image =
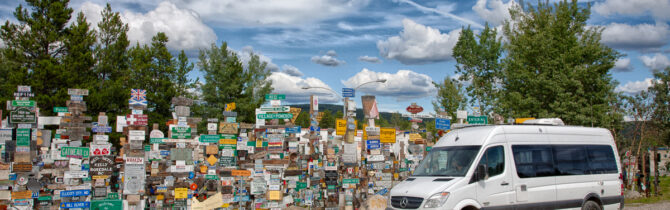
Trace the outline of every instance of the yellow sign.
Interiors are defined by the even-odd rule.
[[[396,132],[395,128],[380,128],[380,142],[383,143],[396,143]]]
[[[32,195],[32,191],[28,190],[26,191],[22,191],[12,192],[11,195],[12,199],[30,199]],[[279,192],[278,190],[277,192]]]
[[[186,188],[175,188],[174,191],[175,195],[175,199],[186,199],[188,196],[188,189]]]
[[[301,108],[295,108],[291,107],[290,110],[290,112],[292,115],[293,116],[291,120],[291,124],[292,122],[293,124],[299,115],[301,111]]]
[[[422,138],[420,134],[416,133],[411,133],[409,136],[409,140],[413,142],[417,140],[421,140]]]
[[[235,139],[220,139],[219,144],[237,145],[235,144],[237,144],[237,140]]]
[[[164,200],[164,195],[160,194],[156,196],[156,200]]]
[[[268,200],[281,200],[281,191],[268,191]]]
[[[368,139],[367,133],[365,129],[366,128],[369,126],[366,124],[364,124],[363,127],[363,139],[366,140]],[[380,127],[378,126],[374,126],[378,128]]]
[[[516,118],[515,120],[515,124],[520,124],[528,120],[532,120],[536,118]]]
[[[106,179],[109,177],[106,175],[96,175],[92,176],[92,179]]]
[[[251,172],[248,170],[232,170],[231,172],[231,176],[242,176],[246,177],[251,176]]]
[[[345,135],[346,131],[346,119],[336,119],[336,135],[341,136]]]
[[[207,162],[211,164],[209,165],[214,165],[218,160],[214,155],[210,155],[207,159]]]
[[[233,111],[236,107],[236,106],[235,102],[230,103],[226,104],[225,109],[225,111]]]
[[[256,143],[256,147],[263,147],[263,141],[261,140],[257,140]]]

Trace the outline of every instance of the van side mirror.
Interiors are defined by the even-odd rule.
[[[483,180],[486,179],[487,174],[486,165],[482,164],[479,164],[476,169],[477,181]]]

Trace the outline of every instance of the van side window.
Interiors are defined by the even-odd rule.
[[[609,145],[587,145],[586,148],[588,153],[589,165],[589,169],[586,174],[597,174],[618,173],[617,165],[612,147]]]
[[[517,173],[520,178],[529,178],[536,177],[553,176],[557,174],[554,168],[552,146],[548,145],[513,145],[512,147]]]
[[[503,146],[493,146],[495,147],[488,148],[482,157],[479,164],[481,165],[482,164],[486,165],[488,172],[488,176],[491,177],[501,174],[504,170],[504,150]]]
[[[558,171],[559,175],[582,175],[586,173],[588,169],[587,162],[586,153],[584,145],[553,145],[556,163],[556,167]]]

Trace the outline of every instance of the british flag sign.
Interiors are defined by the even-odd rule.
[[[129,105],[140,105],[145,106],[147,105],[146,94],[146,90],[142,89],[131,89],[131,97],[129,100]]]

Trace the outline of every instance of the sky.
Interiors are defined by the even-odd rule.
[[[157,32],[165,32],[169,38],[168,46],[173,53],[184,49],[195,64],[199,50],[210,48],[213,43],[219,47],[223,41],[244,60],[248,60],[250,53],[258,54],[273,72],[269,79],[273,81],[274,93],[286,94],[285,104],[308,104],[310,94],[319,95],[320,103],[343,104],[340,95],[343,87],[353,88],[369,81],[387,79],[386,83],[371,83],[360,86],[356,91],[357,107],[361,107],[360,96],[366,94],[376,95],[380,111],[404,112],[405,108],[413,102],[424,107],[425,113],[433,110],[432,102],[437,92],[432,82],[440,82],[449,77],[457,77],[452,51],[462,27],[469,26],[479,31],[486,22],[497,28],[509,17],[508,8],[519,4],[518,0],[263,0],[142,0],[109,1],[113,10],[120,13],[124,22],[129,25],[129,38],[134,43],[147,44]],[[602,43],[623,54],[612,71],[613,77],[619,84],[615,90],[631,94],[648,88],[652,82],[653,71],[670,66],[670,49],[668,45],[670,38],[670,0],[598,0],[594,1],[579,1],[581,5],[592,4],[592,13],[587,25],[603,28]],[[94,27],[101,18],[100,12],[108,1],[100,0],[71,0],[70,7],[85,14]],[[12,13],[19,4],[26,5],[22,0],[5,0],[0,3],[0,21],[16,21]],[[203,73],[196,70],[190,76],[201,77]],[[301,87],[317,87],[306,90]]]

